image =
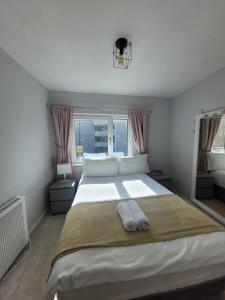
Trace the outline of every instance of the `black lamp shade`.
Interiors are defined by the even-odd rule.
[[[132,43],[127,40],[128,39],[123,38],[120,38],[115,42],[114,46],[113,53],[113,67],[116,68],[127,69],[129,66],[132,60]]]

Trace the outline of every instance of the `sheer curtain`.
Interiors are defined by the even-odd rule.
[[[149,117],[147,111],[133,110],[129,110],[128,113],[128,119],[131,126],[133,138],[134,140],[135,146],[139,154],[143,154],[147,153],[148,137],[148,121]]]
[[[202,172],[205,173],[208,171],[207,167],[207,153],[211,151],[214,139],[215,139],[220,123],[221,119],[221,116],[215,116],[217,117],[205,118],[201,119],[200,122],[199,144],[198,153],[198,172]]]
[[[53,122],[55,131],[55,135],[57,152],[57,163],[71,163],[72,166],[71,153],[71,133],[72,129],[73,113],[73,107],[68,105],[52,105],[52,110]]]

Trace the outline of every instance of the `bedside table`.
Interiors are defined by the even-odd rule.
[[[195,195],[197,199],[209,199],[213,198],[214,189],[214,185],[213,176],[212,176],[209,174],[197,174],[196,181],[196,195]]]
[[[165,174],[159,175],[153,175],[149,173],[150,174],[146,174],[149,176],[159,183],[160,184],[167,188],[167,189],[171,190],[172,188],[172,178],[169,176]]]
[[[75,194],[76,190],[76,180],[73,180],[69,181],[58,181],[54,183],[49,187],[50,201],[50,209],[52,214],[67,213],[67,212],[70,208],[74,199]]]

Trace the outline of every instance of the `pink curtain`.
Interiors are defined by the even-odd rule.
[[[71,151],[70,152],[71,145],[71,134],[72,126],[73,114],[73,110],[72,106],[66,105],[52,105],[53,124],[54,124],[56,142],[57,154],[57,163],[71,163],[72,166]]]
[[[218,117],[206,118],[201,119],[200,122],[199,144],[198,153],[198,172],[201,172],[205,173],[208,171],[207,166],[207,153],[211,151],[214,139],[215,139],[218,129],[220,124],[221,118],[219,115]]]
[[[128,117],[132,130],[132,132],[136,148],[139,154],[143,154],[147,153],[148,133],[148,112],[144,111],[130,110],[128,112]]]

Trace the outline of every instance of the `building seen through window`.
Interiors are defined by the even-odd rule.
[[[108,120],[100,119],[75,119],[75,131],[76,153],[76,157],[86,157],[105,156],[109,155],[110,146],[114,156],[123,156],[127,155],[128,141],[128,128],[127,119],[113,119],[113,126],[108,126]],[[111,143],[111,136],[112,138],[112,146]]]

